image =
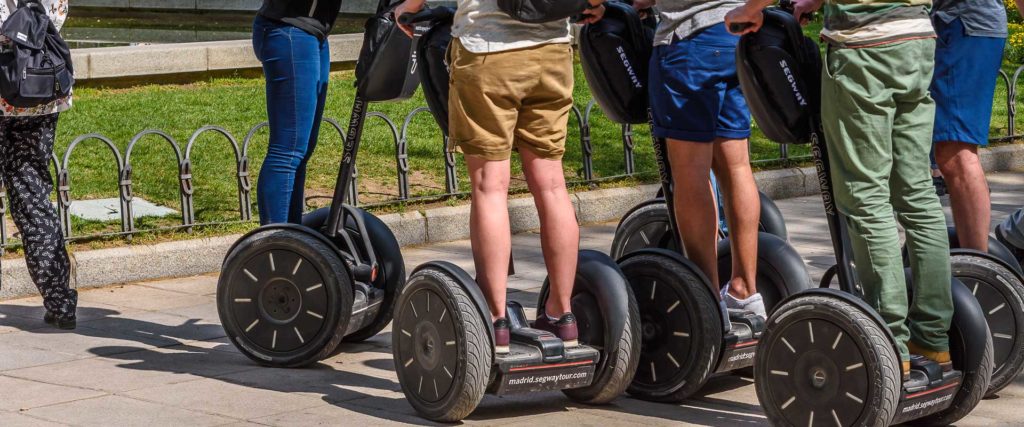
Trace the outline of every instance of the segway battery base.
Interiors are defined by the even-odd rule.
[[[593,347],[581,346],[565,348],[561,340],[549,332],[527,327],[526,315],[521,305],[512,301],[508,306],[507,315],[512,325],[510,350],[508,354],[496,355],[494,372],[496,376],[488,391],[499,396],[544,391],[555,391],[589,386],[593,382],[597,364],[601,354]]]

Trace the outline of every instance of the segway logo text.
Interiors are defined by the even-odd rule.
[[[579,373],[562,374],[539,376],[528,376],[526,377],[509,379],[508,384],[511,385],[538,384],[556,383],[564,381],[576,380],[585,378],[588,376],[588,372],[577,372]]]
[[[619,55],[622,62],[629,76],[631,81],[635,88],[639,89],[643,88],[643,86],[635,72],[622,46],[618,46],[616,50]]]
[[[923,410],[935,406],[952,399],[954,395],[951,394],[927,401],[921,402],[916,403],[903,408],[902,412],[907,413],[912,411]]]
[[[729,362],[734,362],[742,360],[747,360],[755,358],[756,352],[747,352],[745,353],[736,354],[728,359]]]
[[[807,106],[808,104],[805,98],[799,89],[795,78],[791,71],[787,61],[781,60],[779,64],[788,81],[790,85],[794,95],[801,106]]]

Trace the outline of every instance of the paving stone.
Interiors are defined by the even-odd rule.
[[[29,367],[55,364],[80,359],[86,356],[56,351],[36,348],[17,343],[8,342],[7,337],[14,335],[13,333],[3,335],[3,345],[0,345],[0,372]]]
[[[104,393],[97,391],[20,379],[9,376],[0,376],[0,390],[6,390],[4,397],[0,401],[0,411],[18,411],[94,397],[102,396]],[[1,421],[0,425],[8,425]]]
[[[336,425],[343,419],[345,425],[374,426],[385,425],[431,425],[431,423],[425,423],[421,418],[405,414],[395,414],[389,411],[371,409],[361,406],[352,405],[345,407],[334,405],[325,405],[298,411],[289,412],[252,420],[261,424],[273,426],[288,427],[300,425],[321,426]]]
[[[108,392],[120,392],[194,380],[256,368],[257,367],[242,355],[182,346],[172,349],[157,349],[143,350],[128,348],[111,358],[93,358],[66,363],[4,372],[9,376],[27,380],[71,386]]]
[[[62,426],[65,425],[40,419],[17,413],[9,412],[0,412],[0,425],[7,427],[53,427]]]
[[[129,315],[116,315],[81,323],[80,326],[93,330],[108,331],[117,331],[133,336],[160,341],[169,345],[191,340],[202,340],[213,339],[225,336],[224,330],[218,321],[205,321],[193,318],[178,316],[162,312],[142,312]],[[212,304],[207,304],[203,307],[208,307]]]
[[[173,345],[174,341],[162,337],[133,334],[129,331],[93,329],[83,324],[73,331],[66,331],[53,328],[46,328],[7,334],[3,336],[4,346],[31,348],[58,353],[64,353],[84,357],[101,356],[120,351],[130,351],[136,348],[148,348]]]
[[[148,388],[125,393],[126,396],[139,399],[207,413],[222,415],[238,419],[246,419],[262,417],[284,412],[310,408],[324,404],[321,399],[278,391],[258,388],[235,384],[218,379],[203,379],[199,380]]]
[[[168,279],[164,280],[143,283],[141,286],[196,295],[211,296],[216,295],[217,281],[217,275],[202,275],[192,277]]]
[[[133,308],[143,310],[166,310],[175,308],[192,306],[213,301],[213,297],[194,295],[139,286],[120,286],[101,289],[82,293],[80,299],[84,301],[101,303],[115,306]]]
[[[138,427],[173,426],[212,426],[225,424],[233,421],[228,418],[146,402],[121,396],[104,396],[94,399],[90,399],[33,409],[24,413],[28,415],[52,421],[77,425]]]

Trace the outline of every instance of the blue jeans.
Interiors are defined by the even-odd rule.
[[[261,224],[284,223],[300,223],[304,208],[304,189],[307,162],[314,152],[318,136],[327,94],[330,66],[328,43],[296,27],[257,16],[253,28],[253,45],[256,56],[262,63],[266,79],[267,107],[270,131],[269,148],[257,182],[257,199]]]

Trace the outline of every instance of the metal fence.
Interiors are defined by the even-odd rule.
[[[265,122],[253,127],[241,141],[224,128],[216,126],[204,126],[193,133],[184,146],[165,132],[158,130],[145,130],[135,135],[129,142],[123,154],[109,138],[100,134],[86,134],[74,139],[60,159],[55,155],[51,158],[57,181],[57,208],[63,233],[68,241],[120,236],[128,239],[137,234],[157,231],[180,230],[190,231],[196,227],[252,222],[253,183],[251,177],[249,152],[254,137],[269,124]],[[120,231],[76,236],[72,233],[70,209],[72,204],[70,172],[72,168],[72,153],[85,143],[105,145],[111,153],[111,161],[117,168],[119,201]],[[142,141],[162,141],[172,147],[178,170],[181,220],[180,225],[138,229],[133,208],[133,175],[132,154]],[[231,147],[236,167],[234,173],[237,183],[237,219],[220,221],[200,222],[196,218],[192,155],[200,138],[208,134],[217,135]],[[414,196],[410,194],[408,142],[410,125],[417,115],[430,113],[425,106],[413,110],[399,122],[379,112],[368,113],[368,124],[385,126],[393,141],[395,169],[397,173],[397,198],[366,207],[466,195],[459,188],[455,156],[445,151],[445,188],[442,194],[426,196]],[[578,130],[582,159],[582,177],[571,184],[593,184],[602,181],[634,176],[638,173],[636,169],[634,136],[632,126],[621,126],[622,153],[624,164],[623,173],[613,176],[595,177],[593,160],[595,155],[591,131],[597,105],[592,101],[582,108],[573,107],[572,114]],[[1006,136],[995,138],[995,142],[1011,140],[1018,137],[1015,124],[1018,80],[1024,69],[1023,65],[1011,75],[1001,71],[1000,78],[1007,86],[1007,105],[1008,127]],[[6,225],[8,203],[5,186],[0,181],[0,255],[19,244],[10,240],[11,234]],[[787,145],[779,145],[778,158],[760,160],[754,163],[769,162],[787,164],[808,160],[809,156],[791,157]],[[346,131],[337,121],[328,118],[323,121],[344,140]],[[352,180],[348,203],[359,205],[357,178]]]

